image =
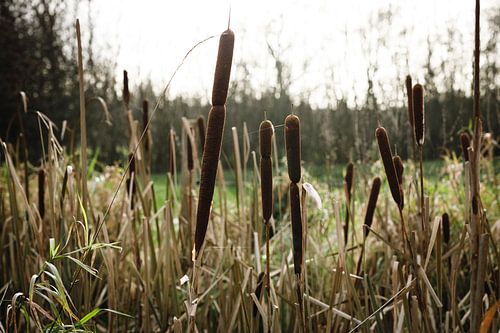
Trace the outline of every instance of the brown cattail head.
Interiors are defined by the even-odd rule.
[[[261,272],[258,276],[257,281],[257,285],[255,290],[255,294],[256,298],[260,300],[260,297],[262,293],[262,288],[264,283],[265,272]],[[253,305],[253,316],[255,317],[258,313],[258,309],[255,303]]]
[[[469,154],[468,149],[471,145],[470,135],[466,132],[462,132],[460,136],[461,146],[464,159],[465,163],[469,161]]]
[[[147,100],[143,100],[143,127],[144,131],[146,131],[149,119],[149,105]],[[149,152],[149,137],[147,133],[147,131],[146,134],[144,138],[144,147],[147,153],[148,150]]]
[[[123,99],[125,104],[127,108],[129,107],[130,97],[129,87],[128,80],[128,74],[126,70],[124,70],[123,73]]]
[[[448,244],[450,240],[450,232],[449,217],[447,213],[445,213],[442,215],[443,239],[446,244]]]
[[[267,223],[271,218],[273,210],[273,195],[272,172],[272,162],[271,158],[272,146],[272,137],[274,133],[274,129],[273,125],[270,121],[266,120],[261,122],[259,130],[259,139],[261,159],[260,161],[261,181],[261,188],[262,210],[264,223]]]
[[[381,180],[379,177],[375,177],[373,181],[370,194],[366,212],[365,216],[364,225],[366,226],[364,229],[364,237],[366,238],[369,232],[369,227],[371,227],[376,206],[381,185]]]
[[[287,160],[288,168],[288,172],[290,180],[294,183],[298,183],[301,178],[301,152],[300,129],[300,120],[297,116],[293,115],[288,115],[285,120],[285,139]]]
[[[187,148],[187,166],[189,171],[192,171],[194,168],[194,164],[193,149],[191,141],[189,138],[189,136],[186,136]],[[191,128],[191,132],[193,132],[192,130]]]
[[[271,158],[261,158],[260,163],[261,189],[262,212],[263,216],[264,223],[268,223],[272,215],[273,211],[273,190],[272,167],[272,162]]]
[[[421,84],[416,84],[413,88],[413,102],[414,124],[414,134],[416,143],[420,146],[424,145],[425,127],[425,122],[424,103],[423,88]]]
[[[414,120],[413,101],[412,80],[411,76],[407,74],[405,84],[406,84],[408,111],[408,118],[411,128],[413,134],[414,128]]]
[[[354,166],[352,162],[349,162],[346,169],[346,173],[344,181],[345,181],[346,190],[347,202],[350,203],[353,184],[354,174]]]
[[[133,209],[134,207],[134,198],[136,189],[135,188],[135,162],[135,158],[133,153],[129,153],[128,159],[129,163],[129,175],[126,181],[126,187],[127,185],[126,191],[128,192],[129,191],[131,186],[132,186],[131,193],[130,204],[130,208]]]
[[[209,113],[206,134],[206,139],[202,161],[200,181],[199,198],[197,210],[195,237],[195,256],[197,257],[202,247],[205,237],[207,229],[214,189],[219,160],[226,113],[224,106],[213,106]]]
[[[382,127],[378,127],[376,130],[376,137],[378,144],[380,153],[383,163],[392,196],[398,207],[401,207],[402,202],[398,179],[392,156],[389,139],[386,130]]]
[[[45,173],[43,169],[41,167],[38,172],[38,207],[41,218],[43,219],[45,214],[45,204],[44,206],[45,199],[44,201],[45,195]]]
[[[203,151],[205,142],[205,120],[203,116],[201,115],[199,115],[197,119],[198,130],[200,139],[201,151],[203,155]]]
[[[212,93],[212,105],[216,106],[225,105],[227,97],[230,77],[234,45],[234,34],[229,28],[220,35],[219,46]]]
[[[292,232],[293,248],[294,266],[294,270],[295,274],[299,275],[301,274],[302,258],[303,253],[302,242],[303,233],[302,226],[301,212],[299,190],[297,183],[291,182],[290,185],[290,202],[291,218]]]
[[[393,158],[393,162],[395,167],[396,172],[400,189],[401,203],[401,207],[405,206],[404,205],[404,197],[403,184],[403,180],[404,166],[402,160],[399,155],[395,155]]]
[[[272,142],[272,137],[274,133],[274,128],[272,122],[268,120],[266,120],[261,122],[259,130],[259,135],[260,153],[262,158],[271,158]]]
[[[175,136],[176,138],[175,132],[172,128],[169,132],[169,171],[173,176],[175,169]]]

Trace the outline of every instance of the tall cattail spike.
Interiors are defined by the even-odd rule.
[[[274,133],[274,129],[273,124],[268,120],[266,120],[261,122],[259,129],[259,137],[260,153],[263,158],[271,158],[272,137]]]
[[[41,167],[38,172],[38,208],[40,215],[41,218],[43,219],[45,215],[45,173],[43,169]]]
[[[471,145],[471,141],[470,136],[467,132],[462,132],[460,136],[461,146],[464,159],[465,163],[469,161],[469,154],[468,149]]]
[[[380,153],[383,163],[392,196],[398,207],[401,207],[402,202],[398,179],[392,156],[389,139],[386,130],[382,127],[378,127],[376,130],[376,137],[378,144]]]
[[[393,162],[395,167],[396,172],[400,189],[401,203],[401,207],[405,206],[404,205],[404,197],[403,184],[403,180],[404,166],[402,160],[399,155],[395,155],[393,158]]]
[[[130,99],[129,85],[128,78],[128,74],[126,70],[124,70],[123,73],[123,99],[125,104],[127,108],[129,107]]]
[[[450,232],[449,217],[447,213],[444,213],[442,216],[442,223],[443,237],[444,243],[448,244],[450,240]]]
[[[416,84],[413,88],[413,102],[414,124],[414,134],[416,143],[420,146],[424,145],[425,129],[425,120],[423,88],[421,84]]]
[[[373,181],[370,193],[369,199],[365,216],[364,225],[368,227],[364,227],[364,235],[365,239],[368,236],[369,230],[373,222],[373,218],[377,203],[379,193],[381,185],[381,180],[379,177],[375,177]]]
[[[197,258],[204,241],[208,225],[212,200],[214,191],[215,183],[221,148],[225,119],[225,106],[213,106],[209,114],[206,135],[206,139],[202,161],[200,181],[199,198],[197,211],[195,237],[195,253]]]
[[[232,63],[234,44],[234,34],[229,28],[220,35],[219,46],[212,93],[212,105],[214,106],[225,105],[227,97]]]
[[[301,178],[301,154],[300,131],[300,122],[299,118],[295,115],[288,115],[285,120],[285,140],[287,160],[288,168],[288,172],[290,180],[294,183],[298,183]]]

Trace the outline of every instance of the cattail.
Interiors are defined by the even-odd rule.
[[[209,112],[205,146],[202,161],[202,167],[200,181],[199,199],[197,211],[197,220],[195,236],[195,250],[197,256],[203,244],[208,224],[211,204],[213,196],[221,145],[225,119],[225,106],[213,106],[210,112]]]
[[[346,244],[348,240],[349,224],[349,217],[351,198],[354,174],[354,166],[352,162],[349,162],[346,169],[346,174],[344,180],[345,184],[346,198],[346,218],[344,226],[344,240]]]
[[[406,81],[406,87],[408,103],[408,117],[412,132],[414,131],[414,120],[413,101],[412,80],[411,76],[407,74]]]
[[[212,93],[212,105],[217,106],[225,105],[227,97],[232,61],[234,45],[234,34],[229,28],[220,35],[218,54],[214,78],[214,81]]]
[[[135,174],[135,158],[133,153],[130,153],[128,157],[129,163],[129,176],[126,181],[127,191],[129,191],[131,186],[132,186],[130,202],[130,206],[132,210],[134,207],[134,198],[136,189],[135,188],[135,180],[134,182]]]
[[[199,115],[197,119],[198,130],[200,139],[201,151],[202,155],[203,153],[205,141],[205,120],[203,116],[201,115]]]
[[[43,220],[45,213],[45,204],[44,206],[45,200],[44,201],[45,195],[45,173],[43,169],[39,169],[38,174],[38,206],[40,215]]]
[[[469,161],[469,154],[468,149],[471,145],[470,135],[466,132],[462,132],[460,136],[462,151],[464,157],[464,161],[467,162]]]
[[[222,33],[219,42],[219,46],[212,95],[212,107],[209,113],[202,162],[200,181],[199,198],[197,210],[195,237],[195,259],[198,256],[204,241],[207,229],[214,189],[222,141],[225,119],[226,110],[224,105],[226,100],[230,76],[234,43],[234,35],[232,31],[228,29]]]
[[[295,274],[299,275],[301,274],[302,256],[302,239],[303,235],[300,202],[299,189],[296,183],[292,182],[290,184],[290,200],[291,218],[292,230],[293,248],[294,266],[294,270]]]
[[[272,137],[274,133],[274,128],[272,122],[268,120],[266,120],[261,122],[259,130],[259,135],[260,153],[262,158],[271,158],[272,146]]]
[[[424,105],[423,88],[421,84],[416,84],[413,88],[413,102],[414,124],[414,134],[416,143],[421,147],[424,143],[425,117],[424,109]]]
[[[128,109],[130,100],[130,95],[128,81],[128,74],[126,70],[124,70],[123,73],[123,99],[127,109]]]
[[[376,130],[376,137],[378,144],[380,153],[383,163],[392,196],[398,207],[401,207],[402,202],[401,197],[401,193],[399,188],[399,184],[397,175],[392,156],[389,139],[386,130],[382,127],[378,127]]]
[[[450,239],[450,232],[449,217],[447,213],[444,213],[442,216],[443,237],[444,242],[447,244],[449,243]]]
[[[261,184],[262,211],[264,223],[267,223],[271,218],[273,210],[273,195],[272,162],[271,156],[272,138],[274,131],[273,124],[267,120],[260,123],[259,135],[260,151],[261,157],[260,162]]]
[[[190,137],[186,135],[187,149],[187,166],[189,171],[192,171],[194,168],[193,148],[192,145],[191,140],[188,138]]]
[[[366,226],[364,229],[364,237],[366,238],[369,232],[369,227],[371,227],[376,206],[381,185],[381,180],[379,177],[375,177],[373,181],[370,193],[369,199],[365,216],[364,225]]]
[[[262,289],[264,280],[265,273],[263,272],[261,272],[258,276],[257,281],[257,285],[255,291],[256,298],[259,300],[262,293]],[[258,311],[256,304],[253,304],[253,315],[254,317],[257,315]]]
[[[400,188],[401,204],[401,208],[405,207],[404,206],[404,199],[403,182],[403,178],[404,166],[402,160],[398,154],[393,157],[393,161],[395,168],[398,180],[399,188]]]
[[[149,150],[149,138],[148,134],[147,129],[149,118],[149,105],[147,100],[144,100],[143,103],[143,127],[144,131],[146,131],[144,138],[144,147],[146,152],[150,151]]]
[[[298,117],[294,115],[288,115],[285,120],[285,139],[287,160],[288,168],[288,172],[290,180],[294,183],[298,183],[301,178],[301,162],[300,125],[300,121]]]

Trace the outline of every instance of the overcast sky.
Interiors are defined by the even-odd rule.
[[[380,69],[375,78],[381,85],[376,87],[377,94],[401,99],[400,92],[394,90],[394,80],[403,80],[408,71],[417,81],[424,82],[422,68],[427,56],[427,35],[440,36],[443,42],[447,37],[447,28],[451,26],[463,35],[455,55],[448,54],[443,43],[433,44],[434,60],[437,64],[442,59],[453,58],[466,76],[457,78],[457,85],[469,90],[471,74],[474,0],[445,1],[441,0],[399,1],[380,0],[320,1],[302,0],[235,0],[209,1],[187,0],[180,1],[132,0],[93,0],[92,7],[96,36],[96,49],[117,62],[117,76],[124,69],[128,69],[131,83],[136,84],[142,79],[150,78],[159,92],[187,51],[197,42],[211,35],[218,35],[226,28],[231,7],[231,27],[236,37],[233,65],[240,62],[247,62],[249,71],[248,79],[255,91],[275,84],[274,61],[268,50],[268,44],[276,50],[282,49],[281,56],[291,69],[291,93],[294,98],[306,97],[315,105],[323,106],[334,97],[346,96],[352,104],[356,95],[363,95],[367,88],[366,71],[371,62],[378,61]],[[214,38],[197,48],[188,59],[174,81],[169,95],[184,94],[199,96],[208,100],[212,83],[218,39]],[[369,28],[369,22],[375,18],[378,11],[390,7],[394,13],[391,26],[381,31]],[[88,2],[79,2],[78,15],[85,27]],[[380,36],[386,36],[387,46],[381,48],[377,56],[374,51]],[[482,0],[482,13],[498,3],[494,0]],[[233,70],[232,80],[242,79],[242,74]],[[364,30],[367,39],[362,38]]]

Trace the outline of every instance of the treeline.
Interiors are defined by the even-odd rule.
[[[19,134],[24,126],[29,149],[29,159],[33,165],[39,165],[42,154],[38,121],[35,109],[45,114],[54,122],[60,137],[65,120],[65,135],[61,140],[68,149],[78,146],[79,106],[74,37],[67,33],[73,31],[72,23],[64,20],[70,8],[64,1],[20,1],[8,0],[0,3],[0,78],[0,137],[12,144],[13,150],[19,143]],[[388,130],[394,150],[405,159],[412,154],[406,105],[395,106],[375,97],[371,88],[359,100],[367,102],[351,106],[343,99],[336,100],[331,108],[314,108],[306,101],[297,102],[280,80],[280,68],[287,64],[277,61],[277,80],[257,97],[249,88],[245,80],[238,81],[238,70],[234,71],[227,105],[228,109],[223,150],[223,162],[232,161],[232,140],[231,127],[236,126],[241,137],[246,122],[252,149],[257,151],[259,123],[267,116],[276,126],[276,137],[283,157],[284,142],[281,124],[289,113],[293,112],[301,118],[302,131],[303,161],[308,164],[343,163],[349,160],[367,162],[373,161],[377,156],[374,139],[374,130],[379,123]],[[115,64],[92,53],[93,34],[86,40],[85,69],[88,137],[89,148],[102,164],[123,163],[128,155],[128,126],[124,104],[121,98],[122,77],[115,78]],[[459,151],[459,132],[471,129],[472,99],[469,92],[454,89],[453,74],[444,72],[453,66],[432,67],[430,63],[426,68],[425,82],[426,136],[425,155],[427,159],[436,158],[448,151]],[[193,118],[207,115],[209,106],[200,99],[177,97],[169,100],[161,96],[159,106],[152,121],[151,131],[153,139],[152,169],[156,172],[166,171],[168,163],[167,141],[169,128],[173,128],[180,134],[182,117]],[[498,12],[491,17],[489,37],[483,44],[484,61],[481,68],[481,106],[485,131],[498,135],[500,120],[499,112],[497,46],[500,16]],[[142,124],[142,103],[144,99],[149,101],[151,112],[158,98],[149,82],[139,84],[131,78],[132,85],[138,87],[132,94],[131,106],[135,118]],[[27,92],[29,113],[23,112],[19,91]],[[398,90],[404,91],[404,77],[393,80]],[[97,97],[106,102],[107,114]]]

